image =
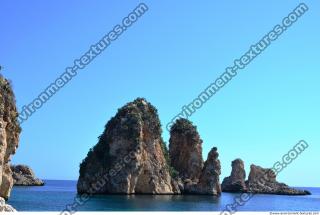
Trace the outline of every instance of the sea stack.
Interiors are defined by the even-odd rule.
[[[44,184],[44,182],[36,177],[32,169],[29,167],[25,165],[11,165],[10,167],[13,174],[14,186],[43,186]]]
[[[181,118],[176,121],[171,128],[170,132],[169,149],[170,158],[172,167],[179,171],[179,176],[184,180],[189,179],[193,181],[198,181],[201,175],[202,170],[204,163],[202,156],[202,141],[196,127],[192,124],[189,120]]]
[[[139,98],[134,101],[127,104],[118,110],[117,114],[106,124],[104,132],[99,138],[98,144],[93,147],[80,165],[80,175],[77,187],[78,193],[105,194],[109,193],[116,194],[174,194],[175,191],[172,185],[172,178],[169,172],[169,167],[168,162],[165,157],[166,146],[161,136],[162,132],[160,122],[156,108],[143,98]]]
[[[4,199],[8,200],[13,184],[13,180],[9,162],[10,160],[10,156],[15,153],[18,146],[21,129],[18,122],[18,112],[16,106],[15,98],[10,82],[4,78],[0,74],[0,210],[5,211],[11,207],[5,205]]]
[[[237,160],[232,161],[232,169],[231,174],[230,176],[225,178],[222,183],[222,191],[225,192],[246,192],[247,190],[246,184],[245,183],[246,175],[244,166],[244,162],[240,159],[235,159]]]
[[[178,119],[171,128],[170,133],[170,139],[169,150],[172,167],[176,169],[179,173],[179,176],[183,183],[183,188],[181,188],[183,194],[193,194],[216,195],[220,195],[221,191],[221,187],[219,179],[219,175],[221,174],[221,169],[220,162],[218,158],[219,155],[216,146],[212,148],[205,163],[203,163],[202,152],[202,141],[196,127],[188,119]]]
[[[221,173],[221,167],[220,162],[218,158],[219,155],[215,146],[214,148],[212,148],[208,155],[208,157],[205,163],[204,162],[204,167],[202,170],[198,183],[192,182],[187,182],[185,183],[184,192],[187,194],[191,194],[212,195],[219,196],[221,193],[221,187],[219,177]]]

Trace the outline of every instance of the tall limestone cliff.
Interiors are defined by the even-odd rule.
[[[172,194],[177,191],[173,188],[171,175],[170,176],[168,163],[164,155],[165,151],[165,145],[161,137],[161,128],[159,119],[156,108],[149,103],[144,99],[139,98],[119,109],[117,114],[106,124],[103,134],[100,136],[98,144],[93,147],[80,165],[80,174],[77,187],[78,193],[106,194],[107,193],[130,194],[138,193],[149,194]]]
[[[17,147],[19,142],[19,136],[21,129],[17,120],[18,112],[16,106],[15,99],[10,82],[4,78],[0,74],[0,197],[6,199],[10,196],[10,192],[12,188],[13,184],[12,173],[10,167],[10,156],[15,153]]]

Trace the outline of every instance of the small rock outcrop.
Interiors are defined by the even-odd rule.
[[[13,184],[12,173],[10,167],[10,156],[15,153],[16,149],[18,146],[21,129],[18,122],[18,112],[16,106],[15,98],[10,82],[4,78],[0,74],[0,197],[8,200]]]
[[[179,172],[179,176],[184,180],[189,179],[193,181],[198,181],[201,175],[202,169],[204,164],[202,156],[202,141],[198,132],[196,128],[189,120],[181,118],[177,120],[171,128],[170,132],[169,149],[170,158],[171,162],[171,166]]]
[[[0,212],[16,212],[16,210],[10,205],[6,204],[5,199],[1,197],[0,198]]]
[[[178,186],[172,186],[173,180],[169,172],[169,165],[164,155],[166,146],[161,137],[161,127],[160,122],[156,108],[149,103],[145,99],[139,98],[119,109],[117,114],[108,122],[102,135],[100,136],[98,144],[93,147],[80,165],[80,174],[77,186],[78,193],[107,194],[107,193],[120,194],[172,194],[177,192]]]
[[[285,184],[284,183],[280,183],[276,181],[276,175],[274,171],[272,169],[264,168],[255,165],[251,165],[250,169],[250,173],[247,182],[246,180],[247,189],[248,187],[248,192],[253,193],[269,194],[286,195],[310,195],[310,192],[305,190],[299,190],[292,188]]]
[[[44,184],[44,182],[36,177],[34,173],[31,168],[25,165],[11,165],[11,170],[13,173],[14,186],[43,186]]]
[[[231,175],[228,177],[224,178],[224,179],[221,186],[222,186],[222,191],[225,192],[246,192],[247,190],[246,183],[245,185],[246,175],[244,166],[244,162],[240,159],[237,159],[232,162],[232,168]]]

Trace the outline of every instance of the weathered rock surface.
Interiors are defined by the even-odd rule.
[[[5,203],[5,198],[4,200],[1,196],[0,199],[0,212],[16,212],[16,211],[12,206]]]
[[[222,191],[225,192],[246,192],[247,190],[246,183],[245,185],[246,175],[244,166],[244,162],[240,159],[237,159],[232,162],[232,168],[231,175],[228,177],[224,178],[224,179],[221,186],[222,186]]]
[[[310,195],[310,192],[305,190],[299,190],[292,188],[287,185],[283,183],[280,183],[276,181],[276,175],[274,171],[272,169],[264,168],[255,165],[251,165],[249,177],[246,183],[248,190],[248,192],[253,193],[273,194],[284,195]]]
[[[179,172],[179,176],[184,180],[189,179],[193,181],[198,181],[201,175],[202,169],[204,164],[202,156],[202,141],[198,132],[196,128],[189,120],[181,118],[177,120],[171,128],[170,132],[169,149],[170,158],[171,162],[171,166]]]
[[[25,165],[11,165],[11,170],[13,173],[14,186],[43,186],[44,184],[44,182],[36,177],[34,173],[31,168]]]
[[[18,113],[16,106],[14,94],[11,87],[9,81],[4,78],[0,75],[0,197],[6,199],[10,196],[10,192],[12,188],[13,184],[12,174],[9,163],[11,155],[15,153],[17,147],[19,142],[19,136],[21,129],[17,121]]]
[[[108,122],[102,135],[100,136],[98,144],[93,147],[80,165],[80,174],[77,187],[78,193],[107,194],[105,193],[126,194],[142,193],[145,194],[173,194],[175,190],[172,185],[172,179],[169,173],[169,167],[164,155],[164,151],[165,145],[161,137],[161,128],[159,119],[156,108],[154,107],[144,99],[139,98],[119,109],[117,114]]]
[[[215,146],[214,148],[212,148],[208,155],[208,157],[206,161],[202,170],[201,175],[198,182],[190,181],[192,180],[187,180],[185,184],[184,191],[186,193],[196,194],[213,195],[220,195],[221,193],[221,187],[219,179],[219,177],[221,173],[221,167],[220,162],[218,158],[219,155]]]

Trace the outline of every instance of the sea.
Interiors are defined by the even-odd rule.
[[[234,205],[237,211],[261,211],[266,212],[277,211],[320,211],[320,188],[308,187],[302,188],[308,190],[313,194],[308,196],[295,196],[273,195],[256,194],[249,199],[242,199],[239,201],[239,194],[228,193],[224,193],[219,197],[196,195],[101,195],[92,197],[82,205],[78,204],[74,211],[226,211],[226,205]],[[21,212],[52,211],[60,212],[66,209],[66,206],[74,204],[74,200],[77,195],[76,190],[76,181],[46,180],[45,186],[37,187],[23,187],[15,186],[12,191],[8,204],[10,204],[17,210]],[[238,203],[235,204],[235,199],[238,199]]]

